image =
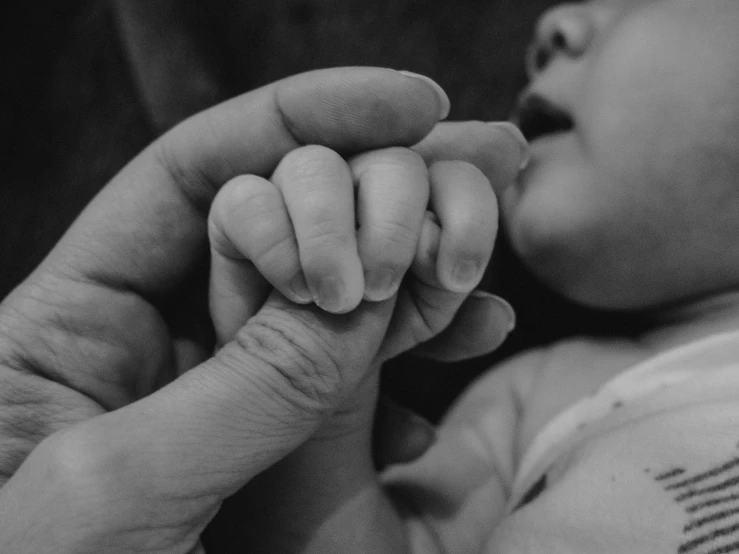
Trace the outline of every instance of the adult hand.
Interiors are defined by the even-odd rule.
[[[0,307],[0,476],[0,550],[10,552],[198,552],[198,536],[223,499],[304,440],[335,405],[345,385],[361,376],[350,374],[375,356],[392,310],[391,303],[375,303],[342,317],[295,307],[276,297],[270,312],[241,333],[242,342],[229,344],[216,357],[207,359],[212,343],[205,313],[206,212],[217,187],[239,174],[269,175],[284,154],[301,144],[319,143],[347,154],[385,146],[414,144],[427,134],[444,110],[444,101],[428,83],[387,70],[344,69],[310,73],[271,85],[218,106],[182,124],[143,152],[99,194],[44,262]],[[300,322],[296,327],[278,325],[280,321]]]

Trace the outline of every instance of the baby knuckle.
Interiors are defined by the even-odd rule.
[[[345,163],[342,157],[337,153],[329,148],[319,145],[308,145],[293,150],[285,155],[279,164],[278,171],[287,171],[291,174],[302,177],[309,177],[323,174],[328,169],[336,165]]]
[[[214,209],[211,217],[220,220],[228,228],[242,228],[246,222],[253,231],[258,232],[264,228],[270,229],[274,227],[273,220],[284,211],[284,206],[277,190],[263,187],[242,188],[238,194],[221,196]]]
[[[244,176],[237,181],[233,181],[223,190],[224,194],[218,197],[218,201],[223,204],[223,208],[230,217],[258,216],[265,211],[272,212],[281,207],[278,201],[278,194],[271,184],[259,183],[252,187],[253,179],[248,176]]]
[[[440,160],[433,163],[430,167],[430,171],[434,172],[442,177],[451,179],[455,177],[464,176],[471,177],[477,180],[489,181],[482,170],[472,163],[464,160]]]
[[[393,166],[402,167],[427,168],[422,156],[418,153],[408,148],[400,147],[391,147],[377,151],[377,161],[383,163]]]
[[[312,215],[312,223],[300,232],[299,242],[301,249],[325,249],[330,252],[333,249],[343,249],[348,248],[351,244],[352,238],[343,226],[329,210],[316,209]]]
[[[377,221],[372,223],[369,234],[373,240],[378,242],[377,246],[380,251],[385,252],[392,251],[392,246],[400,246],[406,248],[416,246],[420,232],[420,226],[417,226],[407,219],[397,219]]]
[[[288,233],[272,233],[272,236],[264,235],[264,239],[253,246],[250,257],[257,266],[262,266],[275,260],[279,260],[281,265],[285,262],[284,255],[290,252],[293,245],[294,237]]]
[[[367,174],[380,172],[381,173],[389,172],[404,175],[409,171],[421,171],[425,173],[427,171],[426,164],[422,156],[418,153],[410,149],[402,147],[390,147],[357,155],[351,159],[350,164],[354,172],[355,176],[361,179]]]

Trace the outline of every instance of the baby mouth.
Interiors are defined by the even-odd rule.
[[[528,141],[532,142],[542,137],[570,131],[574,126],[574,121],[569,114],[542,96],[535,93],[530,93],[523,96],[517,105],[510,120],[518,126]]]

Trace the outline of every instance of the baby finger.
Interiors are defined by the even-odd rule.
[[[491,257],[498,226],[498,207],[496,197],[489,181],[481,171],[467,162],[455,161],[442,161],[432,165],[429,170],[431,186],[431,207],[440,220],[441,233],[437,263],[437,274],[439,282],[449,291],[466,293],[474,289],[478,284]]]
[[[363,266],[365,282],[364,297],[372,301],[386,300],[397,292],[403,276],[413,261],[429,196],[428,170],[421,156],[411,150],[403,148],[390,148],[370,152],[356,157],[350,162],[357,184],[357,238],[359,254]]]
[[[343,313],[353,310],[361,301],[364,285],[362,269],[357,250],[353,180],[349,165],[339,154],[325,147],[312,145],[299,148],[285,156],[273,174],[272,181],[280,190],[289,214],[297,241],[300,261],[308,286],[317,305],[328,312]]]

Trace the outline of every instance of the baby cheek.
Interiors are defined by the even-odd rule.
[[[704,8],[692,7],[686,2],[651,3],[625,17],[609,32],[592,54],[579,103],[583,125],[582,131],[594,157],[608,164],[606,170],[614,172],[641,173],[645,178],[650,170],[663,170],[691,159],[691,150],[705,135],[714,131],[711,114],[721,110],[723,94],[729,87],[734,98],[736,79],[729,79],[733,84],[727,87],[727,75],[738,75],[732,62],[729,72],[723,67],[727,65],[726,40],[712,40],[710,35],[720,34],[719,29],[705,28],[708,23],[717,23],[703,14]]]
[[[543,274],[562,273],[575,259],[588,256],[593,247],[591,242],[599,242],[595,237],[601,233],[600,226],[602,206],[594,200],[601,194],[593,185],[589,169],[582,164],[564,160],[550,160],[532,168],[521,187],[509,189],[502,200],[503,219],[514,250],[535,272]]]

